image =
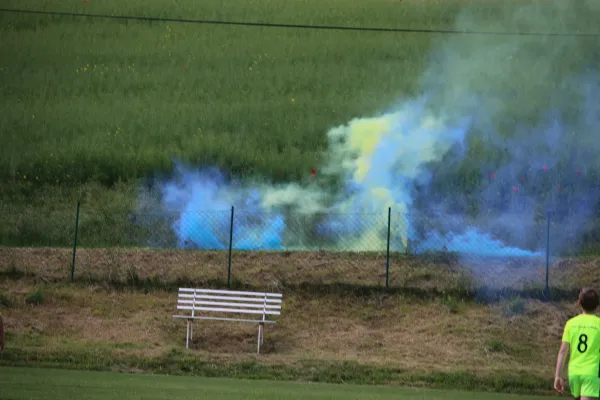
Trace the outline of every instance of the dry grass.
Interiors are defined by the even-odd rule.
[[[384,284],[385,258],[378,254],[290,253],[249,253],[234,253],[232,273],[235,279],[251,287],[281,290],[284,294],[284,311],[279,324],[267,327],[260,363],[291,364],[307,361],[352,361],[417,371],[453,372],[458,369],[479,374],[522,372],[547,378],[551,376],[556,349],[565,321],[577,312],[574,304],[562,302],[546,303],[533,299],[523,300],[524,310],[517,304],[509,314],[511,298],[485,305],[456,294],[478,284],[501,288],[524,288],[535,283],[539,286],[544,282],[544,263],[532,260],[475,260],[459,262],[448,256],[421,258],[394,256],[390,268],[390,283],[399,289],[388,292],[364,290],[342,292],[325,290],[331,284],[346,282],[362,287]],[[185,346],[185,322],[174,319],[176,295],[173,286],[157,285],[150,290],[136,290],[134,285],[114,286],[111,281],[125,280],[132,271],[140,278],[178,283],[183,279],[213,285],[226,279],[227,253],[137,249],[80,249],[77,254],[77,285],[67,285],[72,252],[68,249],[32,249],[0,248],[0,270],[5,270],[4,279],[0,279],[0,293],[12,299],[13,307],[2,310],[13,347],[37,349],[108,348],[114,356],[125,355],[160,356]],[[191,353],[226,363],[255,359],[256,326],[241,323],[199,322],[195,326]],[[549,272],[552,286],[569,294],[581,286],[598,285],[600,279],[596,275],[598,259],[579,259],[554,261]],[[25,297],[39,286],[46,300],[39,306],[25,305]],[[10,271],[25,271],[27,275],[10,277]]]
[[[346,283],[365,286],[383,286],[385,282],[386,259],[384,254],[373,253],[367,254],[321,252],[234,252],[232,256],[231,278],[247,286],[268,289],[305,284],[324,285],[335,283]],[[106,249],[77,249],[75,279],[86,282],[121,281],[133,276],[140,279],[151,279],[168,284],[183,282],[205,283],[210,282],[225,282],[227,278],[228,252],[175,250],[110,248]],[[545,281],[545,259],[477,259],[456,261],[449,257],[411,257],[394,254],[390,261],[389,280],[391,287],[414,288],[425,291],[432,290],[439,292],[476,287],[524,289],[522,288],[543,286]],[[0,247],[0,270],[15,268],[48,281],[65,281],[69,279],[72,257],[72,249],[36,248],[18,248]],[[599,281],[593,273],[599,260],[562,260],[553,263],[550,269],[550,281],[554,287],[565,289]]]
[[[304,292],[287,292],[284,299],[284,310],[279,324],[267,327],[260,363],[293,363],[300,360],[345,360],[371,364],[388,365],[415,370],[452,372],[459,369],[480,374],[484,373],[521,371],[546,377],[552,375],[552,365],[564,322],[577,310],[572,305],[561,303],[552,304],[529,300],[522,315],[507,317],[500,302],[491,306],[471,303],[459,303],[457,310],[439,301],[422,301],[397,295],[346,296],[326,295],[316,297]],[[78,343],[87,346],[110,346],[114,354],[161,355],[173,348],[183,348],[185,341],[185,322],[171,318],[175,311],[176,293],[156,291],[149,293],[106,290],[100,287],[66,286],[55,284],[41,286],[47,302],[34,307],[24,304],[25,295],[36,288],[25,279],[16,281],[0,281],[0,291],[14,298],[14,308],[3,310],[7,332],[14,341],[7,346],[54,348]],[[191,352],[201,356],[237,361],[253,357],[256,344],[256,325],[220,322],[199,322],[195,326]]]

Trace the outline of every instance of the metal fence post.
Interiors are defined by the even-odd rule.
[[[228,266],[228,271],[227,284],[230,288],[231,274],[232,251],[233,234],[234,218],[234,206],[232,206],[231,209],[230,231],[229,249]]]
[[[547,215],[547,227],[546,248],[546,272],[545,291],[547,296],[549,296],[549,266],[550,244],[550,212],[548,212]]]
[[[74,272],[75,268],[76,252],[77,247],[78,229],[78,225],[80,210],[80,200],[77,201],[76,217],[74,235],[73,253],[72,257],[71,276],[71,282],[74,282]]]
[[[389,207],[388,210],[388,218],[387,241],[386,262],[386,290],[389,289],[389,274],[390,252],[390,247],[391,225],[391,207]]]

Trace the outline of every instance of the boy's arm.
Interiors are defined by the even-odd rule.
[[[563,341],[560,348],[557,359],[555,374],[555,378],[554,387],[558,392],[563,393],[564,391],[564,382],[561,377],[561,373],[563,369],[564,363],[566,356],[570,349],[569,343]]]

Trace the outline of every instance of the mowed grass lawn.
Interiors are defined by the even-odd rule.
[[[353,399],[452,400],[529,400],[542,399],[547,397],[505,395],[485,393],[476,393],[364,386],[241,380],[151,375],[75,371],[29,368],[17,368],[1,367],[0,372],[0,394],[3,399],[12,400],[59,399],[63,400],[84,398],[90,400],[122,399],[127,400],[143,399],[147,400],[168,398],[173,400],[196,399],[213,399],[217,400],[250,399],[270,400],[275,399],[339,399],[349,400]]]

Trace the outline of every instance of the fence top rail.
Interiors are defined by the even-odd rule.
[[[265,211],[257,211],[235,206],[235,214],[242,216],[250,215],[263,216],[275,216],[279,215],[312,217],[313,216],[371,216],[378,217],[384,215],[386,218],[389,211],[388,207],[383,208],[379,211],[349,212],[344,212],[337,210],[329,210],[316,212],[302,211],[287,212]],[[231,213],[231,208],[227,209],[204,209],[192,211],[197,215],[218,215],[229,216]],[[177,212],[137,212],[136,216],[150,216],[163,218],[167,217],[177,218],[181,215]],[[103,209],[93,209],[84,211],[83,207],[81,212],[92,213],[101,213]],[[396,211],[392,208],[392,212],[396,215],[407,216],[408,212]]]

